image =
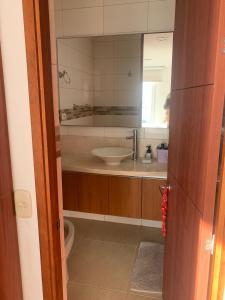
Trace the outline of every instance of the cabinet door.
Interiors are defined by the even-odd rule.
[[[142,186],[142,219],[161,221],[161,210],[162,196],[159,189],[159,186],[165,184],[166,182],[165,180],[153,179],[143,179]]]
[[[100,214],[108,214],[108,176],[91,174],[79,173],[78,178],[78,210],[84,212]]]
[[[215,0],[176,0],[176,14],[173,51],[173,63],[172,90],[186,89],[190,87],[195,87],[205,85],[209,85],[214,82],[216,57],[220,50],[217,47],[218,32],[219,8],[221,1]]]
[[[141,179],[139,178],[120,177],[114,176],[110,176],[109,181],[109,214],[111,215],[136,218],[141,218]]]
[[[67,210],[76,211],[78,208],[78,176],[76,172],[63,171],[62,175],[62,179],[63,197],[63,209]]]

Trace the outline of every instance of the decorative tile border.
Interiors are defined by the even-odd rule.
[[[139,115],[140,111],[141,110],[137,107],[129,106],[94,106],[94,114],[97,115]]]
[[[69,120],[81,118],[89,116],[98,115],[105,115],[103,116],[112,115],[123,115],[136,116],[140,114],[140,109],[139,107],[129,106],[101,106],[81,105],[73,105],[73,108],[69,109],[63,109],[59,110],[60,117],[60,121],[64,121]]]
[[[69,120],[81,118],[89,116],[91,116],[94,114],[93,110],[94,112],[93,106],[87,105],[73,105],[73,108],[71,109],[63,109],[59,110],[60,120],[60,121],[64,121]]]

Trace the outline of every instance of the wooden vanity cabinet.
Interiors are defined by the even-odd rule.
[[[141,178],[127,177],[113,176],[109,176],[109,214],[116,216],[136,218],[141,218],[141,184],[142,180]]]
[[[108,176],[102,175],[89,174],[83,173],[79,173],[78,178],[78,211],[99,214],[108,214]]]
[[[91,174],[82,173],[76,172],[63,171],[62,177],[63,195],[63,208],[66,210],[85,212],[91,213],[102,214],[108,214],[108,176]]]
[[[158,186],[165,184],[166,180],[130,177],[122,176],[112,176],[75,172],[63,171],[62,177],[63,193],[63,208],[66,210],[116,216],[150,220],[161,221],[161,209],[162,197]]]
[[[167,181],[160,179],[151,179],[143,178],[142,183],[142,219],[151,220],[161,221],[162,219],[161,213],[162,197],[159,188],[160,185],[164,185]]]
[[[63,171],[62,175],[62,179],[63,199],[63,208],[64,210],[77,211],[78,209],[78,173],[67,171]]]

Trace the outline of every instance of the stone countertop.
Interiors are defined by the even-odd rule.
[[[106,165],[103,161],[93,156],[78,155],[66,154],[62,154],[62,167],[63,171],[70,171],[88,173],[108,175],[128,176],[133,177],[141,177],[150,178],[167,179],[167,164],[163,163],[160,163],[155,160],[150,164],[143,164],[141,158],[136,161],[129,159],[122,161],[119,166],[110,166]]]

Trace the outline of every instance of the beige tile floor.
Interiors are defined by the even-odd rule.
[[[129,292],[129,286],[134,262],[138,248],[139,242],[143,240],[163,243],[160,229],[151,228],[131,225],[113,223],[80,219],[70,218],[75,227],[75,242],[68,261],[69,276],[68,289],[68,300],[149,300],[162,299],[158,296],[148,296],[141,294]]]

